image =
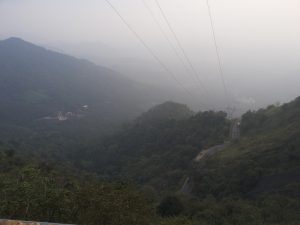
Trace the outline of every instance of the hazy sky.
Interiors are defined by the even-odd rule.
[[[300,94],[300,0],[210,0],[211,8],[215,26],[216,35],[221,57],[226,85],[236,101],[252,104],[256,102],[262,104],[289,100]],[[0,0],[0,39],[16,36],[26,40],[81,57],[85,57],[99,64],[111,67],[134,79],[154,84],[169,85],[176,85],[174,81],[153,59],[130,31],[126,27],[104,0]],[[224,95],[217,65],[207,7],[206,0],[159,0],[183,47],[211,96]],[[174,73],[181,83],[192,90],[200,89],[192,73],[186,71],[153,20],[143,4],[143,0],[111,0],[112,3],[158,56]],[[176,42],[162,17],[154,0],[144,0],[149,7],[169,38],[176,47]],[[183,57],[178,47],[177,52]]]

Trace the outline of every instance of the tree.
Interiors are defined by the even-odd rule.
[[[160,216],[165,217],[167,217],[178,216],[184,209],[183,205],[179,198],[175,196],[167,196],[161,201],[157,208],[157,212]]]

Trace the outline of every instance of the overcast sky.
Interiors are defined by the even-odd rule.
[[[235,100],[249,104],[257,103],[264,104],[290,100],[300,94],[300,0],[210,0],[211,9],[214,22],[217,41],[219,47],[226,85]],[[64,52],[89,59],[99,64],[111,67],[128,76],[139,81],[163,85],[176,85],[173,79],[162,69],[122,22],[105,0],[0,0],[0,39],[4,39],[14,36]],[[185,51],[206,87],[210,95],[224,95],[223,88],[218,70],[206,0],[158,0]],[[192,90],[200,89],[192,72],[186,70],[155,23],[141,0],[110,0],[126,20],[154,52],[174,73],[181,83]],[[182,54],[176,43],[154,0],[144,0],[182,58]]]

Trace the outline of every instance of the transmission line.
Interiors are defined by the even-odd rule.
[[[218,63],[218,67],[219,73],[224,91],[227,101],[227,105],[228,109],[230,108],[229,99],[229,92],[227,88],[224,76],[223,68],[222,66],[220,53],[219,48],[217,42],[215,30],[214,22],[212,14],[210,5],[209,0],[206,0],[206,3],[208,11],[210,22],[213,39],[214,46],[217,58]]]
[[[194,98],[194,94],[193,96],[190,91],[184,87],[176,77],[174,73],[167,67],[165,63],[163,63],[160,59],[155,53],[148,45],[143,39],[134,29],[126,20],[120,13],[117,9],[117,8],[113,6],[109,0],[105,0],[112,9],[118,16],[121,20],[126,26],[133,34],[139,41],[143,46],[149,53],[160,65],[167,73],[171,75],[171,77],[175,80],[179,87],[183,89],[188,95]],[[199,101],[198,98],[197,101]]]
[[[188,73],[190,73],[190,69],[189,69],[184,61],[184,59],[180,55],[176,49],[176,48],[172,42],[169,38],[168,36],[159,22],[155,16],[153,12],[149,6],[146,2],[145,0],[142,0],[142,2],[145,8],[146,8],[155,24],[156,24],[160,31],[163,36],[168,43],[170,47],[173,51],[180,62]]]
[[[199,77],[198,73],[192,63],[182,45],[177,35],[167,17],[158,0],[155,0],[156,4],[168,27],[174,37],[175,40],[178,46],[182,53],[188,64],[195,76],[198,82],[201,86],[206,93],[207,91],[205,87]]]

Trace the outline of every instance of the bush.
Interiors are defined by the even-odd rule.
[[[170,217],[179,215],[183,210],[184,208],[182,203],[179,198],[178,198],[175,196],[167,196],[161,201],[157,208],[157,212],[160,216],[165,217]]]

